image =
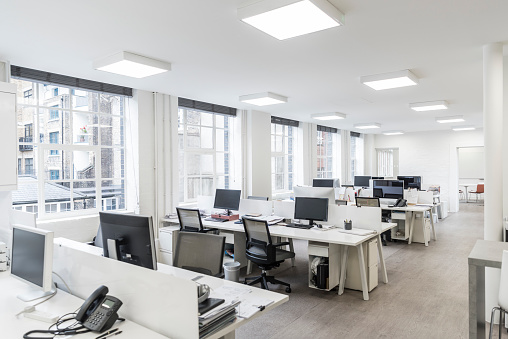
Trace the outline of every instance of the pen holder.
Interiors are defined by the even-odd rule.
[[[352,221],[346,222],[345,220],[344,222],[344,229],[347,230],[351,230],[352,228]]]

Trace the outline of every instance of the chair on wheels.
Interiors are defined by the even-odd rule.
[[[277,248],[279,247],[289,245],[290,242],[272,243],[272,239],[269,231],[269,227],[267,221],[258,220],[244,216],[242,220],[246,236],[246,258],[256,264],[262,271],[261,276],[245,278],[245,282],[252,280],[249,285],[260,283],[262,288],[268,290],[268,283],[285,285],[287,294],[291,292],[290,284],[281,281],[272,276],[267,276],[267,271],[279,266],[285,259],[295,258],[295,253]]]
[[[225,236],[193,232],[179,232],[175,251],[174,266],[199,273],[218,277],[222,275],[222,270],[225,242]]]
[[[199,210],[195,209],[182,208],[178,207],[176,208],[180,226],[180,231],[185,232],[197,232],[204,233],[214,231],[217,229],[212,229],[204,228],[202,222]]]
[[[484,184],[478,184],[476,190],[477,191],[471,191],[468,193],[472,193],[476,194],[476,203],[478,200],[478,196],[479,194],[483,194],[484,192]]]
[[[503,252],[501,270],[501,275],[499,288],[498,301],[499,306],[492,309],[490,326],[489,339],[492,338],[492,334],[494,322],[495,311],[500,310],[499,338],[501,338],[501,332],[503,327],[505,314],[508,312],[508,258],[508,251],[504,250]]]

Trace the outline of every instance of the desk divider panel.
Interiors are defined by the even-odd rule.
[[[275,216],[278,216],[289,219],[293,219],[294,217],[295,205],[294,201],[289,200],[285,200],[283,201],[273,201],[274,213]]]
[[[333,224],[339,227],[343,227],[344,220],[352,220],[352,224],[353,228],[367,229],[376,231],[380,234],[381,230],[381,207],[361,207],[341,205],[342,206],[333,205],[329,205],[328,218],[328,223]]]
[[[241,199],[239,206],[239,212],[240,216],[250,213],[258,213],[264,216],[268,216],[272,215],[273,205],[273,201],[268,201],[249,199]]]
[[[208,196],[198,195],[197,198],[197,208],[200,210],[204,210],[206,214],[207,213],[212,213],[214,204],[214,201],[215,197],[213,196]]]
[[[199,338],[196,282],[130,264],[103,257],[83,250],[80,244],[67,239],[55,238],[53,270],[67,283],[73,294],[85,300],[100,284],[109,287],[109,294],[118,298],[124,303],[119,311],[119,315],[128,319],[163,335],[173,338]]]
[[[433,192],[431,191],[418,191],[418,199],[417,203],[420,204],[433,204]]]

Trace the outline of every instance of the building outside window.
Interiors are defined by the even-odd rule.
[[[350,177],[351,182],[354,182],[354,176],[364,175],[364,142],[363,137],[360,133],[354,132],[350,132],[351,141],[350,143],[351,147],[350,151],[351,159],[351,179]]]
[[[179,160],[179,203],[196,203],[198,195],[214,195],[216,187],[227,189],[231,188],[231,175],[232,163],[231,156],[233,116],[215,113],[210,111],[201,110],[180,106],[178,114]],[[194,101],[180,98],[181,102],[194,102]]]
[[[295,175],[295,157],[297,137],[297,129],[300,122],[276,117],[272,117],[271,132],[271,170],[272,194],[274,194],[291,191],[293,187]]]
[[[13,206],[34,213],[38,213],[38,218],[59,213],[74,214],[96,213],[103,207],[102,201],[106,199],[115,199],[116,203],[108,205],[115,209],[125,209],[125,135],[124,118],[127,100],[125,96],[41,83],[24,79],[17,79],[13,76],[12,82],[18,85],[17,109],[19,148],[18,159],[24,159],[24,170],[18,171],[18,190],[13,192]],[[30,96],[25,96],[28,89],[32,91]],[[86,141],[81,137],[87,135]]]

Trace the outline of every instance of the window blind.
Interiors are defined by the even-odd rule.
[[[361,137],[361,134],[360,133],[351,131],[350,134],[351,137],[359,137],[357,138]]]
[[[299,127],[299,121],[283,118],[279,117],[271,116],[271,123],[273,123],[281,125],[291,126],[295,127]]]
[[[11,65],[11,78],[23,79],[31,81],[40,82],[47,84],[77,88],[85,90],[101,92],[132,97],[132,88],[120,86],[99,82],[62,75],[18,66]]]
[[[334,133],[338,133],[338,130],[339,129],[326,126],[317,125],[317,131],[327,132]]]
[[[181,107],[189,108],[202,111],[231,116],[236,116],[238,110],[235,108],[224,106],[208,103],[190,99],[182,98],[178,98],[178,105]]]

